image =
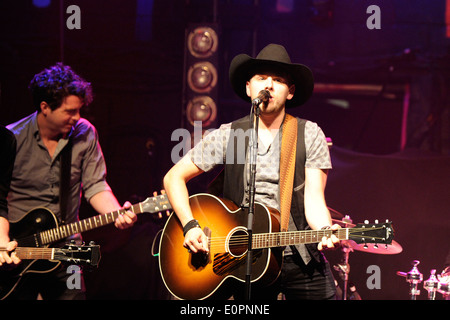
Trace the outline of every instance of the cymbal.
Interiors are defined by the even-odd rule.
[[[344,216],[345,215],[341,213],[336,210],[333,209],[329,207],[328,208],[330,212],[331,217],[334,219],[342,219]]]
[[[338,224],[342,227],[352,228],[356,226],[355,224],[348,222],[345,221],[345,219],[340,220],[336,219],[332,219],[333,224]],[[351,221],[350,219],[349,221]]]
[[[365,244],[358,244],[352,240],[348,240],[350,246],[353,250],[370,253],[377,254],[391,255],[401,253],[403,250],[402,246],[397,242],[393,240],[391,244],[386,246],[383,244],[379,244],[377,249],[374,244],[366,244],[367,248],[364,248]]]

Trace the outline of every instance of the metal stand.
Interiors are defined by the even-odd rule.
[[[438,274],[438,279],[439,281],[437,291],[443,295],[444,300],[450,300],[450,267],[445,268],[439,276]]]
[[[334,266],[335,270],[339,272],[344,284],[342,295],[342,300],[347,300],[348,280],[349,278],[350,266],[348,262],[349,258],[349,253],[351,252],[351,248],[347,247],[343,247],[342,250],[344,252],[344,256],[342,260],[342,263],[339,264]]]
[[[245,296],[248,301],[251,297],[251,284],[252,262],[253,256],[252,243],[252,239],[254,211],[255,194],[256,190],[255,182],[256,174],[256,167],[258,148],[258,139],[259,117],[260,113],[259,104],[252,103],[250,122],[251,132],[249,142],[249,174],[249,197],[248,220],[247,224],[248,242],[245,284]]]
[[[342,247],[343,255],[342,263],[339,264],[334,267],[336,271],[339,271],[343,280],[344,284],[343,292],[343,296],[342,300],[347,300],[348,290],[348,284],[350,269],[349,259],[349,255],[353,250],[354,249],[347,245],[343,245]],[[348,215],[346,215],[342,220],[343,223],[346,228],[350,225],[352,225],[352,221]]]
[[[406,277],[406,281],[410,284],[410,292],[411,300],[416,300],[416,296],[420,295],[420,290],[418,290],[418,284],[422,283],[423,277],[423,276],[419,271],[417,267],[420,263],[420,261],[415,259],[412,263],[413,267],[408,273],[401,272],[397,272],[397,275],[404,277]]]
[[[423,288],[428,291],[428,300],[435,300],[436,296],[436,294],[439,282],[436,276],[436,269],[432,269],[430,273],[430,276],[428,280],[424,281]]]

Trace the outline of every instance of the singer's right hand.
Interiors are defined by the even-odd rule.
[[[197,228],[193,228],[186,233],[184,241],[183,246],[189,250],[194,253],[200,252],[204,252],[208,253],[208,239],[204,233],[201,228],[195,227]]]

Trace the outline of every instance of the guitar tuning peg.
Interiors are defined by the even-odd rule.
[[[375,221],[375,224],[378,224],[379,222],[377,218]]]
[[[368,245],[365,243],[363,247],[364,249],[368,249]]]
[[[367,220],[364,221],[365,224],[369,224],[369,221]]]
[[[374,244],[374,249],[378,249],[378,244]]]

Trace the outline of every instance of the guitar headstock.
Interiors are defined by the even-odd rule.
[[[54,255],[54,259],[71,263],[79,265],[84,265],[97,267],[100,261],[101,257],[100,246],[92,243],[88,245],[83,245],[67,244],[62,248],[56,249]]]
[[[353,228],[349,229],[349,234],[348,238],[354,241],[359,244],[373,243],[380,244],[391,244],[394,237],[394,231],[391,222],[387,221],[383,223],[379,223],[376,219],[374,223],[370,223],[366,220],[364,224],[362,223],[358,224]]]
[[[148,198],[142,202],[141,201],[142,208],[142,212],[154,213],[168,210],[172,209],[171,205],[166,194],[162,194],[157,196]]]

